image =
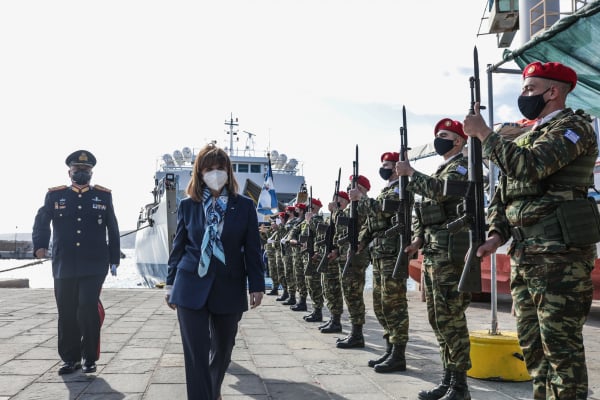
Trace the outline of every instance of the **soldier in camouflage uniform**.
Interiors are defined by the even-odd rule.
[[[336,347],[341,348],[363,348],[365,343],[363,333],[363,326],[365,322],[365,305],[364,298],[365,276],[366,270],[370,263],[370,258],[368,249],[363,249],[362,251],[353,255],[349,269],[346,275],[342,277],[342,282],[343,294],[350,317],[350,321],[352,325],[352,329],[349,335],[337,341]],[[357,188],[362,195],[361,200],[367,197],[367,193],[370,189],[370,181],[364,176],[359,174],[357,182]],[[360,227],[366,222],[366,215],[359,210],[358,215],[358,226]],[[340,253],[343,255],[343,261],[340,260],[342,266],[345,266],[348,249],[348,243]],[[347,215],[349,210],[344,211]]]
[[[333,197],[333,201],[328,204],[328,209],[330,212],[329,224],[334,224],[331,228],[333,234],[332,241],[333,247],[329,254],[324,254],[326,266],[322,275],[322,279],[326,303],[331,316],[326,323],[319,326],[320,333],[338,333],[342,331],[341,320],[341,316],[343,312],[343,295],[341,285],[341,270],[343,266],[340,262],[339,254],[340,252],[337,241],[339,237],[338,232],[342,235],[345,230],[337,225],[340,223],[339,216],[344,216],[343,210],[347,207],[349,200],[348,194],[340,190],[337,195]],[[345,248],[347,252],[347,245],[346,243]],[[324,253],[328,249],[323,249]],[[347,243],[347,238],[344,240]]]
[[[300,236],[301,228],[301,224],[304,220],[304,216],[306,209],[306,204],[302,203],[296,203],[294,207],[295,207],[294,215],[297,216],[296,224],[291,229],[287,237],[291,248],[293,268],[297,291],[301,298],[294,304],[290,305],[290,309],[294,311],[307,311],[307,305],[306,301],[308,292],[306,282],[304,270],[305,268],[301,252]]]
[[[277,267],[276,252],[276,246],[274,238],[277,233],[277,222],[275,218],[279,217],[276,215],[271,217],[270,225],[268,227],[265,225],[261,225],[260,228],[261,239],[267,258],[267,266],[272,282],[272,289],[265,294],[269,295],[278,295],[278,289],[280,284]]]
[[[445,117],[434,126],[434,146],[437,153],[443,157],[444,161],[430,177],[415,170],[408,161],[399,161],[396,165],[396,173],[400,176],[410,176],[410,182],[406,189],[414,194],[422,196],[421,202],[415,204],[416,215],[413,225],[413,241],[405,250],[411,259],[421,247],[424,256],[422,265],[428,320],[437,338],[444,374],[442,381],[436,388],[420,391],[417,397],[421,400],[456,399],[470,399],[466,377],[467,370],[471,368],[470,351],[470,341],[465,312],[471,301],[471,294],[467,292],[460,292],[458,286],[464,265],[465,256],[469,243],[468,231],[464,230],[456,233],[448,233],[447,224],[458,219],[457,206],[463,202],[462,197],[443,195],[445,181],[466,181],[468,177],[468,161],[462,152],[467,139],[460,122]]]
[[[285,277],[288,287],[288,292],[284,292],[281,296],[276,299],[283,302],[281,304],[289,306],[296,304],[296,280],[293,267],[293,259],[291,247],[287,238],[290,234],[293,227],[299,222],[299,218],[294,215],[295,211],[295,206],[287,206],[285,211],[287,215],[287,221],[282,228],[281,234],[280,245],[284,267]]]
[[[398,200],[399,182],[394,167],[400,156],[397,152],[386,152],[380,156],[382,164],[379,172],[382,179],[387,180],[387,185],[376,199],[363,198],[358,205],[359,214],[366,214],[366,222],[362,225],[359,235],[359,253],[364,249],[369,249],[373,266],[373,305],[375,314],[384,331],[384,337],[391,345],[391,351],[376,364],[372,363],[376,372],[381,373],[406,370],[405,350],[408,339],[409,318],[406,293],[407,289],[407,278],[393,278],[392,275],[399,250],[399,236],[386,237],[384,233],[394,225],[392,218],[396,213],[383,211],[382,206],[385,199]],[[349,191],[349,196],[352,201],[361,199],[362,195],[358,189],[354,188]]]
[[[498,247],[513,237],[508,251],[511,257],[511,289],[517,321],[518,338],[533,382],[533,399],[586,399],[588,394],[588,379],[582,331],[592,303],[593,289],[591,274],[596,256],[595,242],[600,240],[597,206],[587,198],[589,187],[593,186],[593,169],[598,153],[597,139],[589,118],[582,110],[574,111],[566,106],[566,98],[577,82],[576,72],[563,64],[534,62],[524,68],[521,95],[518,102],[520,111],[528,119],[537,121],[531,130],[518,137],[512,142],[491,131],[479,113],[479,104],[475,104],[474,113],[465,117],[464,132],[481,140],[483,153],[501,170],[499,185],[488,210],[489,232],[487,241],[478,248],[477,256],[484,256],[495,252]]]
[[[287,219],[287,213],[282,211],[278,213],[278,218],[276,221],[276,226],[274,234],[272,237],[274,249],[275,257],[275,261],[278,279],[279,283],[283,290],[283,292],[281,296],[276,299],[282,301],[287,299],[289,295],[288,292],[288,287],[285,275],[285,271],[280,241],[282,237],[282,233],[284,232],[284,226]]]
[[[303,319],[308,322],[322,322],[322,308],[324,303],[323,288],[321,280],[321,274],[317,273],[316,269],[320,260],[319,254],[315,249],[315,244],[317,236],[317,225],[323,222],[323,216],[318,214],[323,204],[319,199],[311,198],[312,205],[308,206],[304,221],[301,227],[301,233],[303,265],[305,266],[305,278],[308,291],[312,301],[313,311],[309,314],[304,316]]]

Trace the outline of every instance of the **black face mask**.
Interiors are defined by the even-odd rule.
[[[522,95],[518,97],[518,107],[523,116],[529,120],[533,120],[537,118],[542,111],[545,106],[547,102],[543,100],[543,95],[551,88],[549,88],[542,93],[537,95],[527,96]]]
[[[79,170],[75,172],[73,172],[71,177],[74,183],[78,184],[79,185],[85,185],[89,183],[91,179],[91,172],[89,171]]]
[[[450,151],[454,146],[454,140],[442,138],[437,136],[434,140],[434,147],[436,152],[441,156],[442,156]]]
[[[299,212],[294,211],[293,213],[294,217],[299,217]]]
[[[392,169],[384,168],[383,167],[379,169],[379,174],[381,178],[387,181],[392,176],[393,172],[393,170]]]

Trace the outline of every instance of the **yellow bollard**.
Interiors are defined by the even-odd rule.
[[[467,373],[468,376],[474,378],[501,381],[528,381],[532,379],[526,368],[521,349],[515,332],[505,332],[492,335],[487,331],[472,331],[470,334],[470,343],[471,347],[470,352],[472,367]]]

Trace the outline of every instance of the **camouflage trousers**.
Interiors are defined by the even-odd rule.
[[[470,339],[465,312],[471,302],[471,294],[460,292],[458,286],[463,267],[451,264],[446,258],[438,259],[427,256],[424,261],[424,283],[428,320],[435,334],[439,347],[441,361],[444,368],[453,371],[466,371],[471,368],[470,351]]]
[[[285,275],[285,268],[283,258],[281,251],[276,249],[276,264],[278,280],[279,284],[283,289],[284,291],[288,291],[288,287],[287,282]]]
[[[279,282],[277,265],[276,252],[271,244],[267,244],[265,247],[267,257],[269,276],[271,277],[273,284],[273,288],[279,288]]]
[[[296,280],[295,276],[294,271],[293,257],[290,250],[286,248],[286,254],[282,256],[284,267],[285,274],[284,272],[286,282],[288,287],[288,291],[290,296],[295,296],[296,290]]]
[[[326,304],[328,309],[332,315],[341,315],[343,312],[343,299],[340,276],[341,278],[341,268],[344,266],[340,264],[339,258],[329,262],[325,272],[321,274],[322,276],[322,282]]]
[[[365,272],[370,262],[369,256],[367,251],[362,252],[354,255],[346,277],[342,277],[342,289],[347,308],[350,316],[350,320],[353,325],[364,325],[365,321],[365,305],[364,298],[365,276]],[[344,260],[347,258],[344,256]]]
[[[407,286],[406,279],[396,279],[392,277],[393,270],[396,262],[396,257],[386,257],[373,259],[373,308],[378,321],[384,329],[384,336],[389,338],[390,343],[404,345],[408,342],[408,338],[409,318],[407,300]]]
[[[517,320],[517,333],[528,370],[532,378],[534,399],[586,399],[588,394],[588,379],[582,331],[592,304],[593,288],[591,277],[594,260],[568,263],[542,264],[511,264],[511,289]]]
[[[317,273],[316,270],[319,261],[312,259],[312,260],[306,255],[303,259],[303,264],[307,267],[305,270],[305,277],[308,294],[312,300],[313,308],[317,308],[321,309],[324,304],[324,293],[323,286],[321,280],[321,273]],[[315,255],[318,256],[318,253]]]
[[[294,250],[292,258],[293,258],[293,269],[295,278],[296,286],[296,292],[302,297],[307,297],[307,287],[305,277],[304,268],[305,268],[302,255],[299,250]]]

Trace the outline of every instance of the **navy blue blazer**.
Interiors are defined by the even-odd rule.
[[[221,314],[241,312],[248,310],[248,292],[265,292],[264,274],[261,261],[260,242],[256,210],[253,202],[248,198],[241,195],[229,195],[221,236],[225,257],[225,266],[213,256],[206,275],[200,278],[197,272],[200,259],[202,241],[205,229],[204,205],[189,198],[181,200],[178,210],[178,222],[172,250],[168,262],[169,267],[166,285],[173,285],[169,303],[193,309],[199,309],[206,306],[211,312]]]

